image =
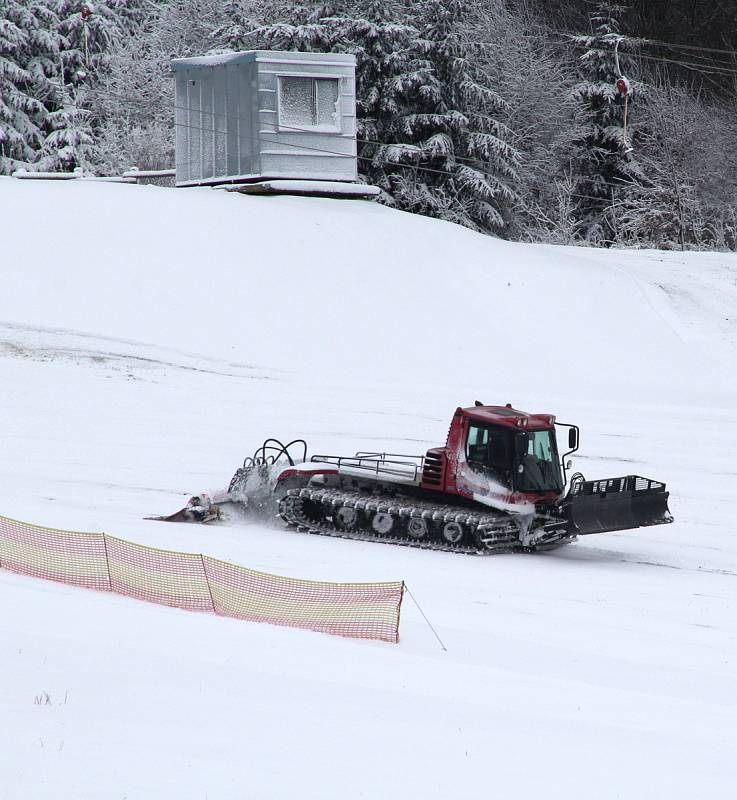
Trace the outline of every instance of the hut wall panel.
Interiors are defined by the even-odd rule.
[[[226,71],[222,69],[215,73],[213,84],[213,103],[214,167],[213,174],[218,177],[228,176],[227,155],[227,144],[228,114],[226,102]]]
[[[187,80],[187,104],[188,108],[187,125],[189,133],[188,138],[189,145],[187,157],[190,180],[196,180],[202,178],[201,169],[202,160],[201,143],[201,130],[202,122],[200,110],[201,98],[200,99],[201,83],[198,71],[188,70],[186,74]]]
[[[238,87],[238,94],[239,112],[237,120],[238,126],[238,137],[240,152],[239,169],[236,175],[252,175],[258,173],[258,165],[255,158],[256,150],[254,139],[255,133],[253,129],[253,101],[254,63],[233,65],[238,71],[237,83]]]
[[[201,148],[202,158],[199,177],[206,178],[214,177],[214,137],[213,133],[214,127],[213,87],[214,83],[213,76],[213,70],[203,70],[200,80],[200,98],[201,102],[200,117],[201,135],[202,139]]]
[[[190,180],[190,173],[187,155],[189,151],[189,131],[187,123],[188,116],[187,95],[187,82],[186,73],[178,71],[175,75],[175,128],[176,144],[175,148],[176,158],[176,182],[182,182]]]
[[[240,72],[239,65],[225,65],[224,70],[224,80],[226,103],[226,139],[227,163],[224,175],[237,175],[240,171],[240,162],[241,154],[239,136],[240,127],[245,123],[241,120],[242,111],[240,105],[238,84]]]

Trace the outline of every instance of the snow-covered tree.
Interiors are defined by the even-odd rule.
[[[670,249],[734,249],[735,187],[737,183],[737,164],[730,155],[737,130],[733,114],[709,105],[693,96],[686,86],[663,83],[662,78],[648,89],[648,101],[641,109],[642,124],[638,149],[639,157],[646,169],[647,180],[623,192],[617,204],[617,233],[622,243]]]
[[[408,82],[413,74],[416,57],[412,49],[419,33],[395,5],[381,0],[365,0],[356,7],[353,16],[345,15],[334,18],[339,40],[346,41],[345,49],[356,57],[358,139],[364,150],[372,142],[382,142],[390,135],[397,118],[403,110]]]
[[[220,28],[225,20],[225,7],[229,0],[168,0],[153,16],[150,34],[152,46],[160,48],[160,58],[168,60],[174,57],[196,56],[208,53],[214,46],[213,33]],[[231,0],[230,7],[234,7]]]
[[[628,8],[610,0],[599,0],[590,16],[592,33],[575,37],[574,44],[585,51],[580,58],[581,80],[573,87],[572,95],[576,105],[576,124],[571,136],[569,161],[563,168],[572,170],[575,179],[576,213],[582,237],[588,241],[599,243],[613,241],[615,223],[609,209],[613,208],[621,192],[629,185],[637,185],[643,178],[643,172],[634,152],[628,146],[630,141],[637,142],[630,116],[629,141],[624,138],[624,100],[617,90],[616,82],[620,75],[617,65],[617,57],[622,72],[626,72],[631,61],[627,56],[634,48],[634,42],[621,34],[621,21]]]
[[[505,225],[504,208],[516,199],[515,187],[520,156],[512,143],[513,134],[500,118],[506,105],[484,73],[476,68],[473,55],[461,34],[464,21],[472,6],[466,0],[432,0],[422,5],[418,22],[421,32],[416,45],[418,56],[415,73],[405,88],[406,112],[399,121],[399,128],[406,143],[416,149],[412,174],[403,174],[394,187],[394,195],[403,207],[457,222],[481,231],[500,231]]]
[[[575,236],[576,224],[572,216],[573,189],[570,174],[560,169],[553,146],[557,137],[570,126],[573,103],[570,94],[572,79],[569,60],[561,58],[561,48],[530,3],[512,5],[504,0],[487,0],[473,4],[461,27],[463,39],[472,56],[474,75],[481,75],[505,103],[494,116],[514,129],[514,146],[520,153],[519,181],[514,185],[519,198],[507,212],[508,224],[505,228],[505,237],[570,243]]]
[[[168,56],[163,53],[152,29],[135,38],[124,38],[111,49],[109,68],[100,77],[95,108],[98,145],[95,150],[95,159],[101,172],[116,175],[134,165],[142,169],[168,168],[174,163],[174,135],[173,90]]]
[[[135,37],[150,23],[152,12],[168,0],[104,0],[109,15],[114,15],[117,27],[123,36]]]
[[[85,19],[81,13],[82,4],[73,0],[0,0],[0,151],[3,157],[2,171],[7,172],[18,166],[46,169],[71,169],[86,163],[93,143],[90,108],[95,98],[94,88],[99,70],[104,68],[106,52],[115,38],[123,35],[124,31],[114,6],[124,0],[86,4],[93,14]]]
[[[65,83],[79,83],[105,67],[107,55],[114,41],[126,32],[124,24],[114,4],[98,0],[82,3],[78,0],[56,0],[60,31],[64,38],[62,57],[65,73]],[[89,11],[83,13],[83,6]]]
[[[82,3],[77,0],[48,0],[54,6],[55,20],[52,29],[54,37],[54,58],[47,66],[54,89],[45,100],[46,112],[44,129],[46,134],[37,161],[38,169],[53,171],[70,171],[76,168],[89,168],[92,159],[94,140],[92,108],[97,98],[96,88],[101,71],[105,69],[110,48],[126,31],[113,3],[103,1]]]
[[[0,0],[0,173],[9,173],[19,167],[29,166],[44,141],[44,126],[47,110],[44,103],[52,97],[54,91],[53,76],[59,48],[59,37],[54,31],[57,20],[51,8],[41,0]]]
[[[46,125],[49,132],[46,136],[40,154],[38,165],[41,170],[54,171],[72,171],[77,168],[87,169],[91,163],[93,154],[94,137],[92,129],[92,113],[81,107],[73,88],[67,87],[63,100],[57,108],[46,115]]]
[[[133,35],[122,37],[113,44],[108,55],[109,62],[99,75],[95,93],[94,122],[98,143],[95,149],[95,160],[101,172],[119,172],[132,166],[147,169],[170,167],[174,161],[174,96],[170,65],[171,58],[206,54],[214,46],[213,32],[224,24],[224,9],[227,1],[234,8],[234,0],[171,0],[160,4],[148,3],[149,12]]]
[[[244,44],[250,45],[255,44],[272,49],[286,49],[303,52],[315,51],[322,52],[342,51],[348,42],[341,41],[342,26],[335,21],[339,18],[345,18],[358,10],[361,0],[357,0],[353,3],[348,0],[327,0],[323,2],[305,3],[286,3],[277,0],[265,12],[265,22],[244,39]]]
[[[225,0],[222,12],[223,22],[212,33],[214,48],[221,51],[236,51],[245,50],[253,46],[255,41],[254,33],[263,25],[264,17],[271,19],[275,10],[267,0]]]

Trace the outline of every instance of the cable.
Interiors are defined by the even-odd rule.
[[[366,163],[400,167],[415,172],[419,172],[456,177],[456,173],[442,169],[388,159],[376,159],[372,157],[358,155],[357,159]],[[350,157],[352,155],[322,148],[284,142],[259,136],[240,133],[239,136],[245,136],[250,140],[282,145],[286,147],[331,155]],[[401,143],[384,143],[377,140],[359,139],[355,141],[364,144],[370,144],[382,147],[401,147]],[[216,132],[212,129],[175,122],[175,126],[208,133],[214,136]],[[200,109],[199,113],[242,121],[242,117],[232,114],[226,114]],[[638,183],[616,183],[604,181],[598,181],[599,185],[605,185],[619,190],[628,186],[639,187]],[[470,164],[478,169],[479,161],[458,156],[454,156],[455,161],[464,164]],[[600,200],[605,198],[598,196],[570,193],[571,196],[576,196],[586,199]],[[289,128],[295,131],[301,131],[304,129],[288,126],[279,126]],[[185,107],[175,105],[174,108],[180,110],[189,110]],[[194,160],[183,162],[189,167]],[[226,131],[217,131],[220,135],[225,135]]]
[[[680,61],[663,57],[652,56],[640,53],[633,55],[633,57],[647,60],[673,64],[688,69],[706,74],[722,75],[729,76],[737,76],[737,69],[733,69],[729,68],[697,63]]]
[[[632,58],[638,58],[665,63],[669,63],[698,71],[709,72],[713,74],[732,75],[737,76],[737,67],[728,67],[721,64],[711,64],[707,62],[698,63],[679,60],[662,56],[653,56],[638,52],[627,54]],[[556,34],[564,36],[568,39],[568,44],[580,50],[588,50],[596,48],[597,44],[592,44],[588,45],[582,42],[570,41],[573,39],[578,38],[571,34]],[[605,43],[608,44],[609,40],[600,40],[599,49],[610,49],[602,47]],[[481,44],[492,44],[490,43],[478,43]],[[737,52],[733,54],[737,56]]]
[[[737,66],[733,67],[726,66],[726,61],[715,64],[707,62],[689,62],[663,56],[653,56],[639,52],[637,53],[628,53],[628,57],[673,64],[704,74],[708,73],[716,75],[737,76]],[[552,34],[566,37],[566,44],[578,49],[588,50],[598,47],[594,44],[589,44],[579,43],[571,40],[580,37],[576,35],[556,32]],[[477,41],[470,44],[482,47],[495,48],[499,45],[493,42]],[[614,50],[612,48],[605,48],[603,45],[615,40],[602,40],[598,49]],[[733,54],[737,57],[737,51]]]
[[[313,151],[338,156],[348,156],[349,154],[309,146],[266,139],[262,136],[255,136],[239,133],[239,137],[244,135],[251,140],[257,140],[275,144],[280,144],[287,147]],[[174,104],[173,109],[184,111],[193,111],[193,113],[233,120],[240,123],[245,121],[244,117],[237,115],[203,109],[194,110]],[[363,144],[370,144],[382,147],[417,147],[411,143],[394,142],[389,143],[366,139],[356,138],[356,142]],[[478,167],[484,160],[455,155],[453,155],[453,161]],[[213,129],[188,124],[175,121],[175,127],[184,127],[209,133],[216,133]],[[279,123],[279,130],[285,129],[300,133],[305,132],[304,128],[286,125]],[[130,100],[122,96],[109,93],[103,93],[96,90],[88,90],[99,95],[112,96],[130,104]],[[415,165],[411,163],[384,160],[384,163],[396,164],[414,169]],[[447,174],[454,174],[444,170],[418,166],[419,169]],[[217,131],[217,133],[225,134],[225,131]],[[470,131],[470,133],[484,133],[476,131]],[[145,104],[145,101],[138,101],[139,104]]]
[[[652,56],[641,53],[629,54],[632,58],[671,64],[675,65],[699,74],[715,88],[720,94],[724,94],[728,90],[725,85],[715,80],[711,75],[721,75],[727,77],[737,76],[737,71],[724,67],[715,66],[708,63],[697,63],[680,61],[661,56],[660,57]],[[574,43],[573,46],[582,49],[589,49],[587,45]],[[579,62],[575,61],[570,61],[571,66],[575,66]]]
[[[382,159],[378,160],[372,157],[357,155],[357,159],[371,164],[375,164],[401,167],[410,171],[457,177],[456,173],[442,169],[388,159]],[[280,145],[290,148],[331,155],[350,157],[351,154],[306,145],[283,142],[279,140],[266,138],[262,135],[258,136],[242,133],[238,136],[244,136],[252,141],[257,141]],[[245,119],[238,115],[199,109],[195,113],[221,117],[241,122]],[[381,147],[401,147],[403,143],[386,143],[374,140],[356,138],[356,141],[362,144],[369,144]],[[175,127],[182,127],[215,135],[215,131],[211,128],[207,128],[175,121]],[[459,163],[479,168],[481,161],[454,155],[454,160]],[[90,93],[115,97],[126,102],[130,103],[130,99],[113,93],[105,93],[98,90],[88,90]],[[598,183],[620,189],[627,184],[603,182]],[[302,128],[280,125],[296,132],[304,132]],[[175,110],[187,111],[191,109],[174,104]],[[599,197],[579,195],[583,198],[596,199],[603,199]],[[190,160],[183,162],[189,167],[195,160]],[[225,135],[227,131],[216,131],[221,135]]]
[[[351,158],[375,164],[377,159],[362,156],[355,156],[351,153],[342,153],[335,151],[298,144],[288,143],[278,140],[265,138],[262,134],[261,136],[245,135],[252,141],[264,142],[270,144],[275,144],[290,148],[294,148],[327,155],[333,155]],[[386,159],[382,159],[377,162],[382,165],[391,165],[403,167],[408,170],[426,172],[445,175],[451,177],[458,177],[455,173],[445,170]],[[212,129],[175,122],[175,127],[183,127],[189,130],[195,130],[212,134],[216,133]],[[195,163],[194,159],[184,162],[188,166]],[[225,131],[219,131],[221,135],[225,136]]]
[[[446,170],[387,159],[379,159],[378,164],[403,167],[408,170],[426,172],[453,177],[457,177],[456,173]],[[279,144],[289,147],[298,148],[326,154],[339,155],[348,157],[349,154],[341,153],[321,148],[316,148],[295,144],[284,143],[278,140],[266,139],[262,136],[246,136],[251,140]],[[616,183],[604,181],[598,181],[598,185],[604,185],[619,189],[625,188],[627,186],[637,187],[641,184],[633,183]],[[355,139],[358,142],[372,144],[385,147],[401,146],[401,143],[384,143],[374,140]],[[175,123],[175,127],[180,127],[213,133],[212,129],[189,125],[182,123]],[[478,167],[480,162],[460,157],[454,157],[455,160],[463,164],[467,163]],[[358,155],[356,159],[376,165],[376,158]],[[592,199],[602,199],[599,197],[580,195]],[[220,131],[220,135],[225,135],[225,131]],[[190,160],[187,164],[195,163]]]
[[[663,46],[675,49],[687,49],[705,52],[712,52],[737,56],[737,51],[713,48],[709,48],[692,45],[665,42],[661,40],[633,37],[626,37],[639,44]],[[589,36],[586,34],[574,34],[562,31],[550,31],[549,33],[570,38],[581,36]],[[588,38],[597,38],[592,35]]]
[[[349,156],[350,154],[300,144],[288,143],[277,140],[265,139],[262,135],[255,136],[239,132],[239,136],[243,136],[247,138],[285,146],[339,156]],[[245,117],[238,115],[204,109],[193,109],[175,104],[173,106],[174,110],[189,111],[198,114],[232,120],[239,123],[247,121]],[[372,144],[384,147],[417,147],[409,143],[396,142],[392,143],[387,143],[374,140],[356,138],[356,141],[362,144]],[[215,134],[219,133],[224,135],[227,131],[215,131],[211,128],[207,128],[174,121],[175,127],[181,127]],[[130,104],[137,101],[113,93],[92,89],[87,92],[106,97],[114,97],[125,103]],[[310,130],[302,127],[290,126],[279,123],[279,129],[292,131],[298,133],[303,133]],[[454,160],[471,164],[478,165],[483,160],[457,156],[453,156]],[[390,162],[413,168],[416,165],[403,162]],[[138,105],[147,105],[145,101],[139,100]],[[470,131],[470,133],[483,133],[476,131]]]
[[[405,582],[404,588],[411,598],[440,645],[443,651],[447,652],[447,649],[441,638],[412,593]]]
[[[692,45],[673,43],[660,40],[639,37],[625,36],[621,34],[605,34],[601,35],[591,34],[579,34],[562,31],[554,30],[548,32],[548,35],[554,35],[564,37],[568,39],[579,39],[583,38],[592,39],[597,39],[602,42],[609,43],[613,43],[616,38],[623,38],[634,43],[639,47],[644,46],[652,46],[665,47],[673,49],[679,49],[692,50],[702,52],[711,52],[730,55],[737,56],[737,50],[733,50],[713,48],[708,48]]]
[[[356,157],[360,160],[367,161],[374,163],[375,159],[363,156],[355,156],[351,153],[346,153],[305,145],[284,142],[276,139],[269,139],[261,135],[257,136],[245,134],[249,140],[272,144],[328,155],[342,156],[348,158]],[[455,173],[449,171],[402,162],[383,159],[378,163],[401,166],[411,170],[417,170],[446,175],[454,178]],[[174,122],[176,127],[183,127],[189,130],[197,130],[215,135],[214,129]],[[218,131],[221,135],[226,136],[226,131]]]

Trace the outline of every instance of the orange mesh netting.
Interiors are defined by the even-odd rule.
[[[19,573],[84,587],[113,592],[143,600],[189,610],[204,611],[239,619],[303,628],[350,637],[398,641],[400,611],[404,587],[403,582],[359,583],[320,582],[267,574],[202,555],[157,549],[99,533],[82,533],[43,527],[0,517],[0,567]]]
[[[0,517],[0,566],[16,572],[94,589],[111,590],[103,536],[97,533],[81,533],[43,527]]]
[[[204,557],[205,569],[216,613],[241,619],[313,629],[339,635],[397,641],[399,614],[403,583],[330,583],[283,577],[255,571],[209,557]]]
[[[213,604],[208,588],[201,555],[161,550],[105,535],[112,591],[146,601],[197,611],[213,611]]]

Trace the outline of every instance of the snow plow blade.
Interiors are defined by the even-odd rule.
[[[631,475],[626,477],[574,482],[565,501],[570,533],[584,535],[629,529],[673,522],[668,506],[668,494],[664,483],[637,476]]]
[[[215,504],[209,496],[205,494],[191,497],[185,507],[169,515],[143,517],[147,520],[177,522],[187,522],[206,523],[222,519],[222,514],[220,504],[231,501],[224,492],[219,499],[219,504]]]

